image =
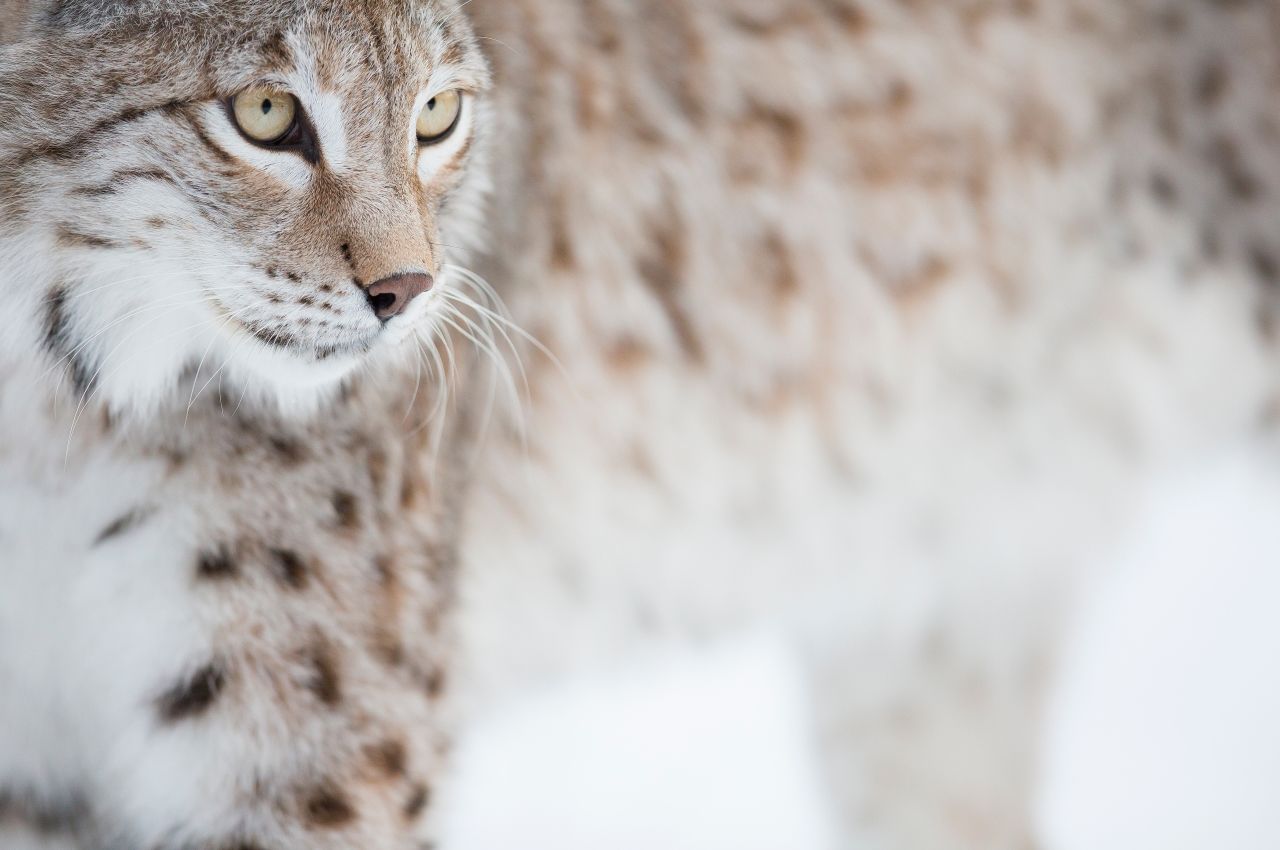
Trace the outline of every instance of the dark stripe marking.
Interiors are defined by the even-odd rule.
[[[153,508],[147,507],[135,509],[114,521],[97,536],[93,545],[97,547],[134,530],[152,516],[155,512]]]
[[[130,107],[97,122],[93,126],[62,143],[38,145],[24,151],[13,160],[13,168],[21,169],[38,160],[76,160],[88,157],[98,147],[91,142],[111,131],[144,118],[156,112],[172,112],[184,105],[183,101],[171,100],[144,107]]]
[[[66,223],[62,223],[58,225],[56,234],[58,243],[64,247],[74,248],[75,247],[104,250],[117,249],[124,247],[119,243],[100,235],[83,232]]]
[[[174,179],[166,172],[156,169],[123,169],[113,173],[104,183],[88,186],[82,186],[71,190],[71,194],[86,197],[100,197],[116,195],[130,182],[139,181],[164,182],[171,184],[175,183]]]
[[[226,165],[239,165],[239,160],[215,142],[207,133],[197,118],[185,109],[179,109],[176,114],[180,116],[187,124],[195,137],[208,148],[217,160]]]
[[[65,361],[66,371],[76,391],[81,398],[88,398],[95,388],[94,374],[81,359],[82,351],[78,346],[73,346],[68,338],[67,305],[68,292],[66,286],[58,286],[47,294],[45,301],[45,332],[44,345],[49,354],[59,361]]]

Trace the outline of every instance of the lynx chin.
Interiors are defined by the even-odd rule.
[[[807,668],[831,797],[855,846],[877,850],[988,850],[1033,844],[1028,801],[1042,691],[1083,557],[1117,527],[1145,470],[1269,426],[1274,419],[1280,185],[1277,15],[1270,4],[1134,0],[0,0],[0,846],[8,850],[414,850],[438,846],[456,720],[552,677],[602,668],[658,639],[696,639],[780,622]]]

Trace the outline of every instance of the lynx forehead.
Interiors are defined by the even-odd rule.
[[[32,37],[0,55],[0,106],[13,120],[0,131],[1,249],[20,273],[0,283],[24,310],[20,347],[38,346],[67,368],[74,389],[118,409],[155,409],[202,369],[255,398],[305,401],[359,367],[381,368],[409,336],[430,330],[434,289],[448,286],[446,265],[468,241],[479,200],[479,151],[488,73],[466,20],[453,3],[270,2],[178,3],[159,1],[128,4],[62,2],[38,23]]]

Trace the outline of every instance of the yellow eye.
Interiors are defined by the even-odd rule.
[[[440,142],[447,138],[457,126],[461,114],[462,94],[456,90],[450,90],[437,95],[427,102],[417,118],[417,136],[421,144],[432,144]]]
[[[292,95],[276,89],[261,86],[248,89],[233,98],[231,106],[234,118],[241,131],[252,140],[264,144],[270,144],[282,141],[294,127],[298,110],[297,101]]]

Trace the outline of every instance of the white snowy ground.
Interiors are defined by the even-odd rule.
[[[819,850],[833,848],[807,725],[808,714],[797,667],[781,642],[760,635],[702,653],[680,653],[654,658],[644,666],[608,680],[585,683],[541,696],[481,725],[461,750],[462,775],[445,844],[450,850]]]
[[[1271,452],[1241,455],[1158,492],[1110,577],[1081,612],[1047,725],[1039,817],[1045,850],[1272,850],[1280,847],[1280,464]]]
[[[1147,512],[1081,609],[1046,723],[1038,818],[1044,850],[1270,850],[1280,847],[1280,464],[1274,455],[1258,450],[1154,489]],[[816,768],[798,667],[782,642],[761,635],[703,653],[673,654],[610,680],[581,683],[539,696],[477,726],[462,749],[463,780],[452,803],[446,846],[456,850],[827,850],[836,847]]]

